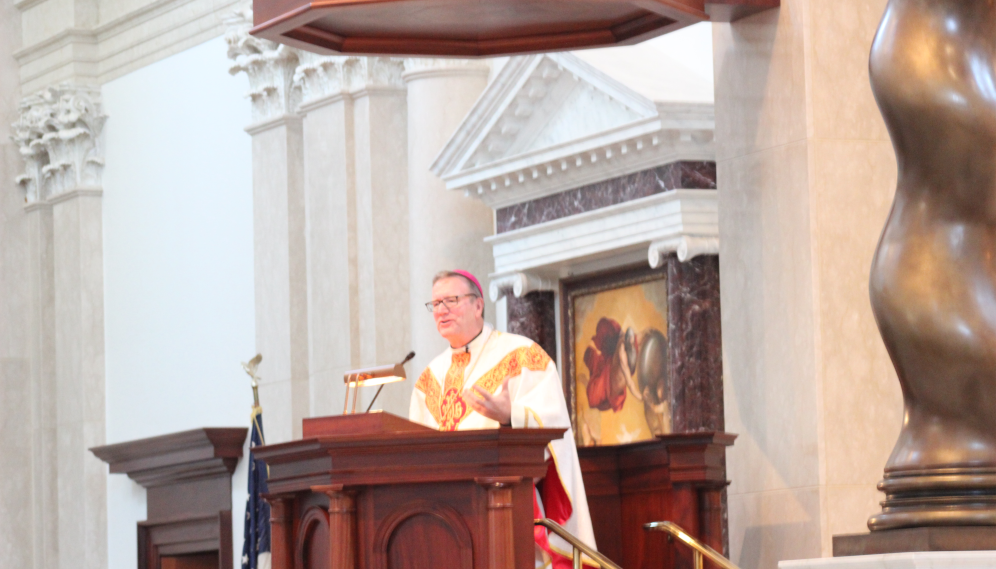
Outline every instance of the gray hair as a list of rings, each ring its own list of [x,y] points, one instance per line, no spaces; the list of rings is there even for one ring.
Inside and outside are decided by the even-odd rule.
[[[466,283],[471,294],[483,299],[483,291],[478,289],[478,286],[472,281],[462,274],[449,270],[444,270],[435,274],[432,281],[433,285],[440,280],[455,277],[459,278]],[[481,317],[484,318],[485,312],[485,308],[483,304]]]

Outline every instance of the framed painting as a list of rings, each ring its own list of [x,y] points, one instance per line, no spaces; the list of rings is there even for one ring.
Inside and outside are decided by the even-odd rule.
[[[563,376],[566,397],[578,446],[617,445],[650,439],[657,435],[671,433],[670,384],[668,357],[668,291],[666,266],[655,270],[646,266],[564,282],[562,291],[563,339]]]

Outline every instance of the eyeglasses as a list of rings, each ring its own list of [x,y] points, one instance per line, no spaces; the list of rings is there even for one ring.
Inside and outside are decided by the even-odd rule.
[[[425,303],[426,308],[430,312],[434,312],[442,306],[445,306],[447,310],[451,310],[457,306],[461,298],[466,297],[478,297],[478,294],[464,294],[460,295],[447,297]]]

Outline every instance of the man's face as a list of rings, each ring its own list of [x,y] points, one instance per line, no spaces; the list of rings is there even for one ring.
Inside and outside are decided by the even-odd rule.
[[[483,326],[483,319],[480,315],[483,308],[483,299],[477,296],[463,296],[477,293],[476,289],[469,285],[466,280],[460,277],[447,277],[434,282],[432,289],[432,300],[436,301],[449,297],[460,297],[456,305],[451,309],[441,304],[433,313],[438,333],[449,341],[452,347],[459,347],[466,344],[480,332]]]

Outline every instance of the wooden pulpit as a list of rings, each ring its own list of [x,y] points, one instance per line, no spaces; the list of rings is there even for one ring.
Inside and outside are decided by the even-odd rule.
[[[544,450],[549,441],[562,437],[565,429],[504,429],[440,432],[382,412],[376,413],[305,419],[302,440],[254,448],[255,455],[269,466],[267,501],[271,504],[271,548],[273,569],[530,569],[534,568],[533,512],[533,480],[547,474]]]

